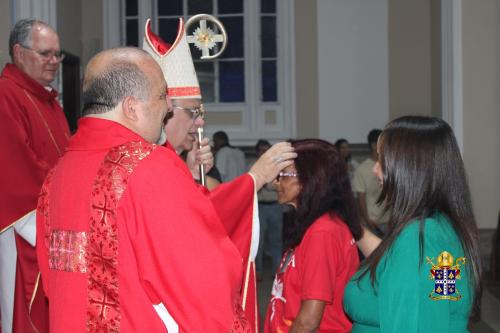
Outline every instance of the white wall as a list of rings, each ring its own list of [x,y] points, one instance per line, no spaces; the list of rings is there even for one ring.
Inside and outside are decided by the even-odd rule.
[[[500,207],[500,59],[500,0],[484,0],[480,2],[473,0],[462,0],[463,83],[463,154],[472,194],[472,199],[477,221],[480,228],[495,228]]]
[[[82,17],[82,8],[81,0],[73,0],[71,1],[58,1],[57,8],[57,20],[58,32],[62,49],[73,54],[73,55],[80,56],[82,49],[82,23],[81,25]]]
[[[295,63],[296,81],[295,85],[296,89],[296,116],[297,138],[304,138],[319,137],[318,94],[318,65],[316,60],[318,52],[317,25],[317,0],[295,0],[295,29],[294,33],[295,41]]]
[[[354,143],[365,143],[368,131],[373,128],[382,128],[389,119],[389,104],[388,41],[388,0],[317,0],[317,7],[319,105],[319,133],[321,138],[331,141],[343,137]]]
[[[103,49],[104,28],[103,27],[103,4],[101,0],[86,0],[82,2],[82,43],[81,66],[84,68],[91,57],[92,57]]]
[[[407,114],[431,116],[432,111],[432,92],[441,93],[433,83],[437,86],[441,85],[439,73],[441,67],[431,68],[433,52],[439,52],[439,48],[431,50],[431,37],[440,34],[438,29],[432,36],[431,32],[431,1],[439,3],[439,1],[429,0],[389,0],[388,16],[388,27],[389,35],[388,39],[389,59],[389,110],[390,120]],[[435,83],[432,79],[432,69],[437,76]],[[436,114],[441,113],[436,109]]]

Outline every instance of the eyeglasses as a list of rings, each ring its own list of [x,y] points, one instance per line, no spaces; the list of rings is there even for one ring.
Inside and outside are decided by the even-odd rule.
[[[296,177],[299,175],[295,172],[285,172],[281,171],[281,173],[280,171],[275,180],[279,182],[281,177]]]
[[[205,112],[203,104],[200,104],[200,106],[196,108],[189,108],[178,106],[173,106],[173,108],[175,108],[183,110],[191,113],[192,115],[192,120],[194,121],[199,117],[201,117],[201,119],[204,119],[205,115]]]
[[[25,49],[32,51],[36,53],[46,61],[48,61],[54,58],[59,62],[63,60],[65,58],[65,54],[61,51],[49,51],[51,50],[42,51],[36,50],[26,46],[22,45],[19,45]]]

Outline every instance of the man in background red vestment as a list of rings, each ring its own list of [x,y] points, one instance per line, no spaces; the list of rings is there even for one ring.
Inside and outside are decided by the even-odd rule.
[[[0,162],[2,166],[0,200],[0,300],[2,331],[6,333],[11,332],[44,332],[48,330],[48,314],[46,301],[39,286],[39,271],[37,265],[35,249],[35,223],[34,212],[39,191],[46,175],[63,153],[69,138],[69,130],[61,107],[57,99],[58,92],[49,85],[54,79],[62,59],[58,35],[50,26],[43,22],[35,20],[19,20],[10,33],[9,50],[12,62],[6,65],[0,77]]]
[[[241,208],[232,211],[236,222],[222,224],[212,201],[198,188],[185,164],[171,148],[157,145],[169,105],[166,96],[167,86],[158,64],[144,51],[134,48],[118,48],[99,53],[87,65],[83,87],[84,114],[65,154],[46,179],[40,194],[37,215],[37,251],[44,287],[50,303],[51,332],[95,331],[116,332],[182,332],[249,332],[249,325],[240,306],[240,289],[244,270],[242,257],[237,244],[228,236],[238,232],[237,221],[252,208],[253,197],[247,194],[274,178],[295,156],[289,144],[283,143],[274,146],[251,175],[241,178],[237,192],[233,192],[231,200],[239,201]]]

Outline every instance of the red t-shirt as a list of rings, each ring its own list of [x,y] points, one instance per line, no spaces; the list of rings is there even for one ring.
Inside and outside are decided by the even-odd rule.
[[[320,300],[326,302],[326,305],[318,332],[350,332],[352,324],[344,313],[342,303],[345,285],[356,271],[359,265],[359,257],[353,236],[345,223],[336,215],[324,214],[309,227],[299,245],[294,249],[284,254],[279,270],[273,285],[271,299],[266,316],[264,332],[288,332],[295,318],[299,312],[302,300]]]

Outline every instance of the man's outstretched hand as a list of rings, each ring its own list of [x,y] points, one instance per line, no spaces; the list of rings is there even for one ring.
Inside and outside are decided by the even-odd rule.
[[[265,184],[274,180],[283,169],[293,164],[293,159],[297,157],[293,147],[289,142],[281,142],[275,144],[264,153],[255,163],[249,171],[254,177],[256,181],[256,191],[260,190]]]

